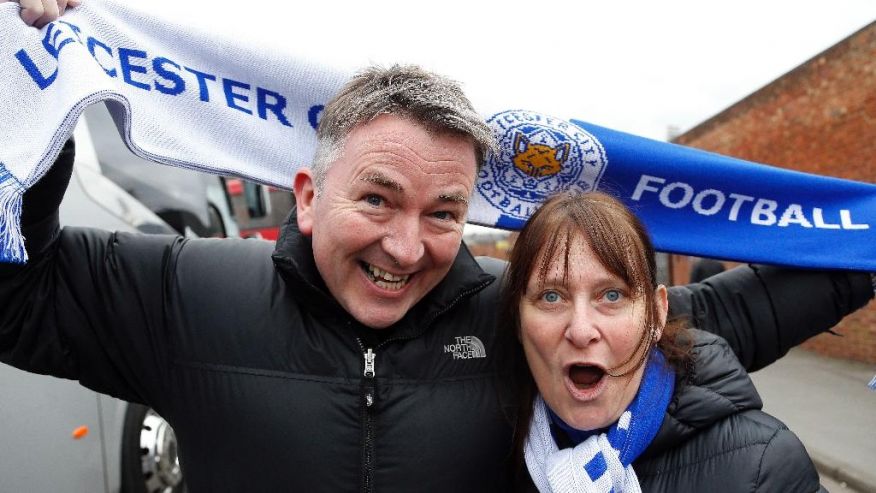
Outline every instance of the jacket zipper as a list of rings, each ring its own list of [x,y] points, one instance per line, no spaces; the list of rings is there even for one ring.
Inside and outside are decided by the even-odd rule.
[[[371,493],[373,489],[374,449],[374,423],[375,405],[377,393],[376,376],[376,355],[375,350],[394,342],[416,338],[418,335],[392,338],[383,341],[374,348],[367,348],[360,338],[356,338],[363,355],[364,364],[363,377],[361,388],[363,435],[362,475],[362,485],[361,490],[366,493]],[[453,307],[460,300],[486,287],[493,281],[488,281],[464,291],[455,298],[443,309],[436,313],[423,324],[427,327],[438,317]]]
[[[363,433],[362,472],[362,478],[361,491],[368,493],[373,492],[374,448],[374,412],[376,396],[376,355],[372,348],[365,348],[362,340],[357,338],[360,348],[363,352],[364,366],[362,383],[360,387],[361,391],[361,406]]]

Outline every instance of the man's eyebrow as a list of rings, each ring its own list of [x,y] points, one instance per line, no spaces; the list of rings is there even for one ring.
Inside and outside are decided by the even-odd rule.
[[[381,173],[376,172],[360,177],[360,180],[371,183],[401,193],[405,191],[401,184]]]
[[[360,180],[393,190],[394,191],[400,193],[404,193],[404,187],[396,181],[379,172],[373,172],[369,174],[362,176]],[[468,205],[468,199],[464,194],[454,193],[447,193],[438,195],[438,199],[443,202],[448,202],[459,203],[464,205]]]
[[[464,205],[468,205],[468,200],[465,195],[459,194],[442,194],[437,197],[444,202],[451,202],[460,203]]]

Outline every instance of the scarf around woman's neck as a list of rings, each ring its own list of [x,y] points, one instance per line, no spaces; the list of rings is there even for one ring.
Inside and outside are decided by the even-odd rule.
[[[285,46],[267,46],[238,32],[218,31],[201,19],[177,19],[173,11],[116,0],[89,0],[39,30],[24,25],[16,2],[0,3],[0,161],[0,262],[26,262],[25,240],[19,225],[23,193],[46,174],[86,106],[105,101],[125,143],[139,157],[158,163],[242,178],[289,189],[296,171],[309,164],[316,146],[315,130],[326,102],[337,92],[353,70],[334,69],[320,62],[318,48],[303,54]],[[798,173],[627,134],[577,120],[552,117],[514,107],[514,101],[477,102],[500,143],[500,152],[490,155],[481,170],[470,203],[468,222],[517,230],[547,197],[561,191],[607,190],[633,208],[646,225],[658,250],[708,257],[809,267],[876,270],[876,185]],[[569,99],[593,97],[569,93]],[[226,10],[233,15],[242,3]]]
[[[578,492],[641,492],[638,480],[631,464],[645,450],[659,430],[674,390],[674,373],[659,350],[652,349],[640,386],[635,398],[616,423],[612,424],[604,433],[591,435],[572,448],[559,449],[551,433],[549,409],[539,394],[535,399],[533,416],[528,437],[524,446],[525,459],[529,473],[538,490],[543,493]]]

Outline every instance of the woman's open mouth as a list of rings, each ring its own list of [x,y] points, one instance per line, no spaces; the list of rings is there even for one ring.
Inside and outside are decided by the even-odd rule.
[[[596,366],[584,365],[572,365],[569,370],[569,376],[576,387],[583,390],[591,388],[597,385],[605,375],[605,371]]]
[[[377,286],[383,289],[391,291],[397,291],[402,289],[410,280],[411,274],[398,275],[390,273],[366,262],[360,262],[360,265],[368,278]]]
[[[575,364],[568,367],[567,373],[568,377],[567,382],[567,387],[574,398],[582,400],[589,400],[595,398],[602,390],[606,381],[606,373],[604,369],[595,365]]]

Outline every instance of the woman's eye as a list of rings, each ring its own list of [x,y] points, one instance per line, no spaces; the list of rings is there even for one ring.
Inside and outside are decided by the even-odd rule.
[[[615,289],[608,289],[603,295],[604,299],[611,303],[615,303],[619,301],[623,298],[623,294],[619,290]]]
[[[381,206],[383,203],[383,198],[378,195],[370,194],[364,198],[365,202],[372,206],[377,207]]]
[[[553,291],[548,291],[543,294],[542,297],[543,300],[549,303],[555,303],[560,301],[560,296],[557,292]]]

